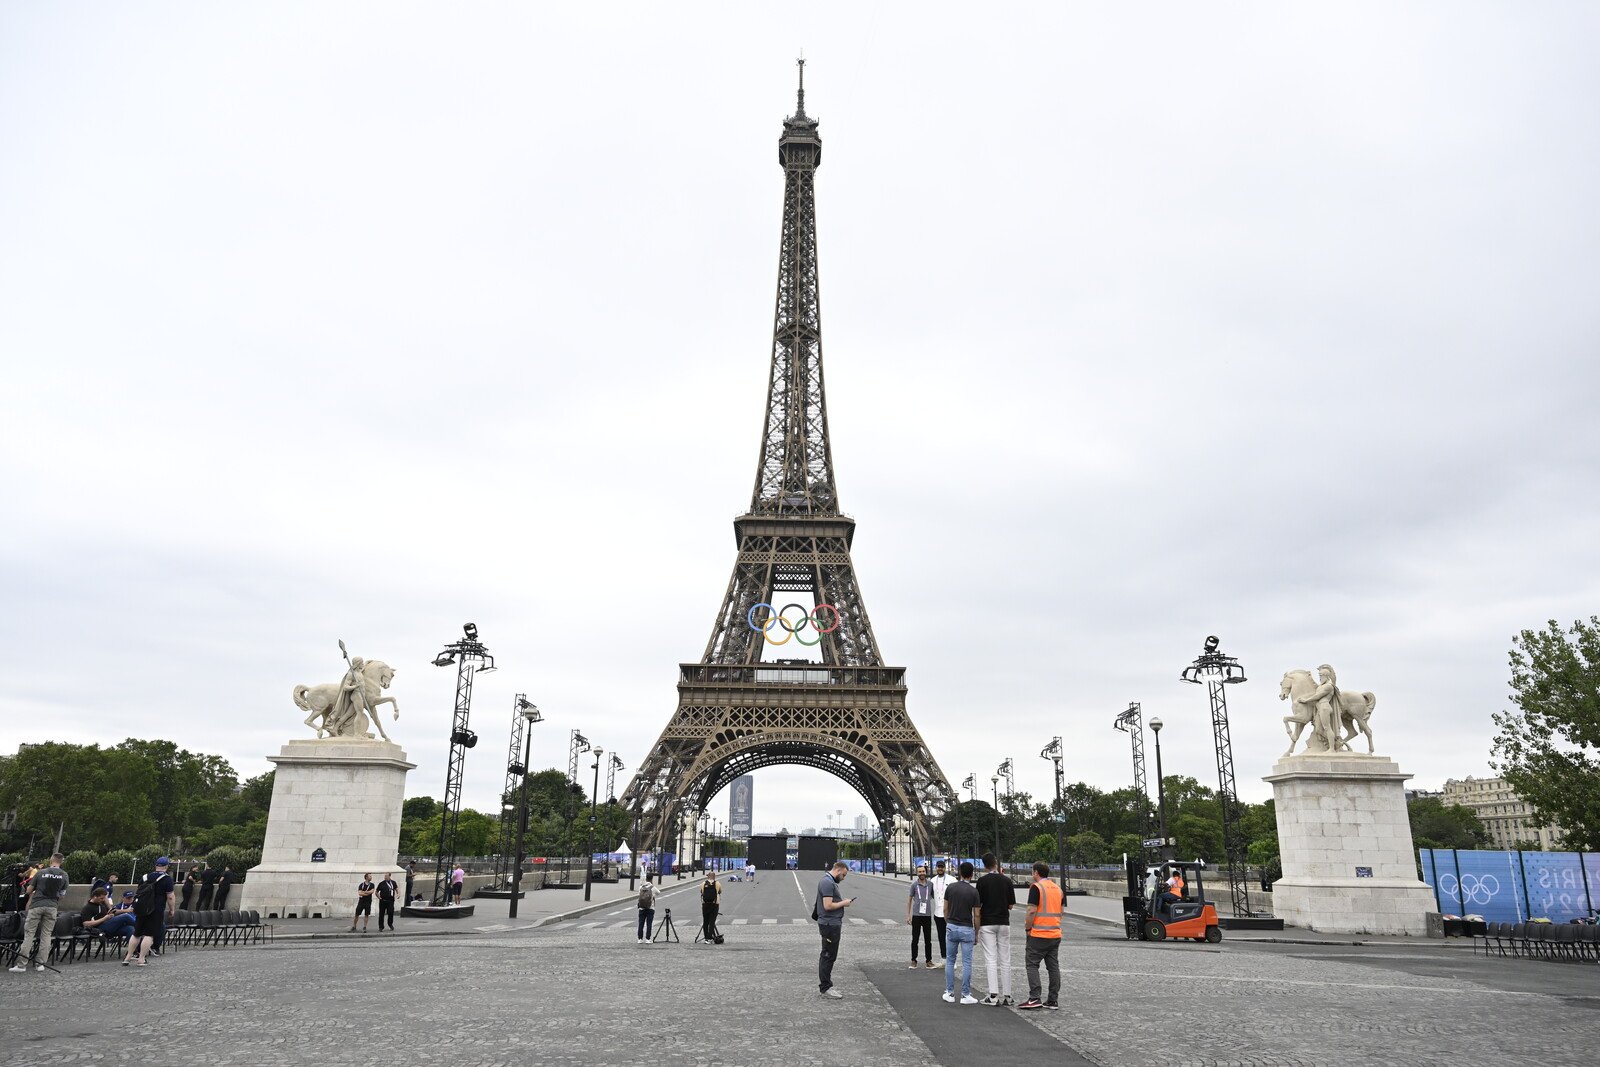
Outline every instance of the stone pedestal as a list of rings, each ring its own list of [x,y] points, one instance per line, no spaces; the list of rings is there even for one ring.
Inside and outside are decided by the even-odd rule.
[[[277,765],[261,864],[250,870],[242,887],[240,908],[258,910],[264,918],[309,917],[351,914],[355,908],[356,887],[366,873],[379,882],[388,871],[404,882],[397,858],[406,773],[416,765],[407,762],[403,749],[391,742],[353,738],[291,740],[270,761]],[[326,858],[313,860],[319,849]]]
[[[1282,757],[1265,780],[1273,784],[1283,877],[1273,886],[1273,912],[1287,923],[1326,933],[1403,934],[1425,936],[1427,912],[1435,908],[1433,894],[1418,877],[1402,783],[1410,778],[1387,756],[1319,753]]]

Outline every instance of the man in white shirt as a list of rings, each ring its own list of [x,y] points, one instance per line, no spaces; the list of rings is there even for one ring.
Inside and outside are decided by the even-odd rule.
[[[946,956],[946,922],[944,896],[946,889],[958,880],[947,875],[946,861],[941,859],[936,862],[934,876],[931,881],[933,892],[934,923],[942,961]]]

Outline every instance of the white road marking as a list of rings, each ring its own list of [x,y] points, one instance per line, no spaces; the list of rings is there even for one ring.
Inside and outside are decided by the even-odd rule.
[[[896,926],[901,925],[899,921],[894,919],[883,918],[879,920],[881,924],[888,926]]]
[[[762,925],[776,925],[779,921],[776,919],[768,918],[760,920]]]
[[[748,918],[736,918],[731,920],[731,925],[744,925],[748,924]]]
[[[600,922],[590,922],[579,925],[577,929],[585,930],[604,925]]]
[[[867,925],[867,920],[850,916],[847,921],[853,924],[862,925]]]

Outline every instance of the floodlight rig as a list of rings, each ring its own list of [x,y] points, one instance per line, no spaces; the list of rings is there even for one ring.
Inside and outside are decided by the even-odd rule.
[[[1149,838],[1153,830],[1146,777],[1142,714],[1142,705],[1138,702],[1130,702],[1128,708],[1117,716],[1113,723],[1115,729],[1129,734],[1131,740],[1135,789],[1141,805],[1139,818],[1142,838]]]
[[[519,787],[528,772],[527,764],[528,756],[524,752],[524,739],[529,724],[543,720],[538,710],[522,692],[514,696],[510,739],[506,764],[506,772],[501,804],[502,808],[500,840],[495,869],[495,886],[498,890],[509,879],[514,868],[513,851],[517,825],[526,815],[510,818],[505,815],[517,811]],[[527,714],[530,708],[533,718]]]
[[[439,845],[432,902],[436,907],[448,902],[448,877],[455,864],[456,839],[466,752],[477,744],[478,737],[469,727],[471,693],[475,674],[496,670],[493,657],[479,639],[477,627],[469,622],[463,626],[464,638],[448,645],[433,661],[435,666],[446,667],[456,664],[458,673]]]
[[[574,798],[582,795],[583,791],[577,777],[580,755],[591,751],[591,744],[576,728],[570,732],[566,811],[567,839],[565,851],[570,852],[572,823],[574,818]],[[570,874],[570,859],[566,868]]]
[[[1226,686],[1247,681],[1243,669],[1236,659],[1220,652],[1220,641],[1215,635],[1205,638],[1203,653],[1179,675],[1184,682],[1206,685],[1210,705],[1219,778],[1219,797],[1224,845],[1234,915],[1242,917],[1254,914],[1250,908],[1248,882],[1245,869],[1246,847],[1243,839],[1226,702]]]

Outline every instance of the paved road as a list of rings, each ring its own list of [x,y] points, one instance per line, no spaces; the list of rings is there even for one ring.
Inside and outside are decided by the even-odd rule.
[[[1586,1064],[1600,1002],[1600,966],[1475,958],[1437,945],[1321,947],[1230,942],[1217,946],[1127,943],[1112,927],[1069,918],[1063,954],[1065,1011],[1027,1014],[942,1003],[943,972],[905,969],[904,885],[855,876],[845,886],[861,900],[852,910],[836,979],[846,999],[825,1001],[815,991],[816,931],[804,918],[816,875],[765,874],[756,885],[724,882],[724,946],[691,944],[698,907],[693,890],[667,898],[677,915],[688,913],[682,944],[641,947],[633,940],[633,908],[622,905],[547,927],[456,936],[284,942],[259,948],[181,949],[143,971],[97,963],[72,965],[61,975],[0,975],[0,1063],[351,1064],[423,1059],[459,1067],[524,1063],[785,1064],[812,1060],[881,1065],[1040,1060],[1063,1064],[1438,1064],[1466,1067],[1512,1063]],[[1016,987],[1023,988],[1018,944]]]

